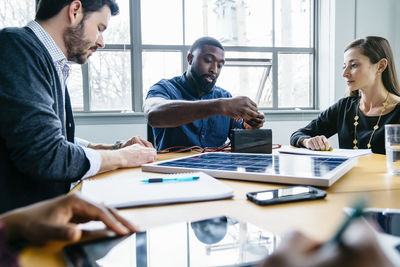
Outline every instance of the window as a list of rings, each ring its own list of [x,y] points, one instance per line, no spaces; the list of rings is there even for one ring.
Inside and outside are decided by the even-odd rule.
[[[109,26],[104,34],[105,48],[93,54],[87,65],[72,64],[72,72],[68,85],[74,110],[84,112],[140,112],[148,90],[155,83],[161,79],[181,75],[187,68],[186,56],[191,44],[199,37],[207,35],[212,36],[221,41],[225,48],[226,63],[216,84],[235,95],[246,95],[255,101],[262,110],[313,109],[317,108],[315,93],[315,60],[316,62],[314,27],[316,19],[316,0],[123,0],[119,0],[120,14],[111,18]],[[34,16],[34,0],[19,1],[3,0],[0,4],[0,10],[12,10],[0,16],[0,26],[21,26]]]
[[[129,27],[131,19],[130,4],[128,0],[118,1],[120,9],[120,14],[111,18],[109,25],[103,36],[107,45],[105,49],[99,50],[90,57],[87,65],[80,65],[72,63],[72,71],[68,83],[68,88],[70,93],[72,106],[74,111],[91,112],[133,111],[133,94],[134,88],[132,71],[133,67],[131,37],[131,27]]]
[[[12,0],[0,0],[0,29],[6,27],[20,27],[25,26],[28,22],[34,18],[35,12],[35,1],[33,0],[18,1]]]

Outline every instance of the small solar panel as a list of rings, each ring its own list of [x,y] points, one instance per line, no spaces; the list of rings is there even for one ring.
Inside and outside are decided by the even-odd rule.
[[[357,162],[357,158],[315,156],[303,155],[277,154],[258,154],[209,152],[181,158],[157,162],[143,165],[141,170],[145,171],[165,173],[173,173],[197,171],[202,171],[217,178],[222,178],[263,182],[310,185],[328,187],[330,186],[353,167]]]

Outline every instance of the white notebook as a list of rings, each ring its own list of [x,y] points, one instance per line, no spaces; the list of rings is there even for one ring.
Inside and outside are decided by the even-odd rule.
[[[118,208],[140,206],[187,202],[203,201],[229,198],[233,197],[233,190],[223,183],[203,172],[194,172],[192,173],[166,174],[145,174],[139,173],[132,177],[121,176],[99,179],[87,179],[83,181],[81,192],[83,196],[96,202],[100,202],[112,207]],[[154,177],[168,179],[175,178],[198,177],[200,178],[192,181],[164,182],[148,183],[141,181]]]

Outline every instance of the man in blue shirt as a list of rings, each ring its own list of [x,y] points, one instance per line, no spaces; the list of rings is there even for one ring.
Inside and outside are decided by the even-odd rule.
[[[244,96],[234,97],[227,91],[215,85],[218,77],[225,62],[224,49],[220,42],[210,37],[202,37],[194,42],[189,51],[187,58],[189,66],[187,71],[182,75],[168,80],[163,79],[151,87],[147,95],[144,105],[144,112],[150,126],[152,126],[158,151],[175,146],[183,146],[187,147],[196,146],[212,148],[217,148],[224,144],[232,128],[257,129],[263,126],[264,120],[264,115],[258,111],[257,106],[252,100]]]

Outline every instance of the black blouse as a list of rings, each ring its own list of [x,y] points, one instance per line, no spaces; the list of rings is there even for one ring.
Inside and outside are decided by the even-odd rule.
[[[320,114],[319,117],[310,122],[306,127],[300,129],[293,133],[290,139],[291,146],[302,147],[301,142],[303,139],[313,137],[319,135],[323,135],[328,138],[337,133],[338,133],[339,148],[352,149],[354,146],[353,142],[354,138],[354,118],[356,114],[356,110],[361,98],[349,97],[341,99],[336,103]],[[400,102],[391,112],[382,116],[379,125],[379,127],[375,132],[371,141],[371,148],[373,153],[385,154],[385,124],[400,124]],[[374,127],[379,119],[379,116],[366,116],[360,111],[358,111],[359,120],[358,118],[357,134],[358,148],[362,149],[366,149]]]

